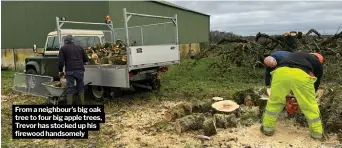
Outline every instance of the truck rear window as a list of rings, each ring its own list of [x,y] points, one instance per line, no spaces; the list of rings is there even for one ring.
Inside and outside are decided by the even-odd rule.
[[[98,36],[74,36],[74,43],[83,47],[83,48],[87,48],[89,46],[93,46],[97,44],[101,44],[100,39]],[[47,51],[58,51],[59,49],[60,43],[59,45],[58,37],[56,36],[51,36],[53,37],[48,37],[47,41],[46,50]],[[64,41],[65,36],[63,36],[62,38]]]

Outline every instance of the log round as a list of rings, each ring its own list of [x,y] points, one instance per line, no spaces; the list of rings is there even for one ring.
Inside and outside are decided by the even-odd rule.
[[[204,114],[196,113],[194,114],[185,116],[181,118],[177,119],[176,120],[175,124],[175,128],[178,133],[180,133],[191,130],[195,130],[202,129],[204,120],[205,120],[205,116]]]
[[[212,118],[206,118],[203,124],[203,129],[205,137],[206,136],[212,136],[217,134],[217,128],[216,130],[215,120]]]
[[[164,119],[168,121],[172,121],[176,120],[176,119],[192,113],[192,105],[187,103],[182,103],[177,105],[172,109],[170,109],[164,112]]]
[[[231,127],[237,127],[237,122],[238,122],[234,114],[229,115],[223,114],[216,114],[214,115],[215,123],[217,128],[226,128],[224,129]]]

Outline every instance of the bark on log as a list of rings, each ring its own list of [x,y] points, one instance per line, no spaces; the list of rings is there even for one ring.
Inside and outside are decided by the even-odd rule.
[[[202,128],[203,127],[203,123],[205,119],[205,115],[204,114],[196,113],[194,114],[185,116],[185,117],[180,118],[176,120],[175,124],[175,128],[178,133],[180,133],[191,130],[197,130]]]
[[[207,100],[209,101],[205,100],[207,101],[199,101],[192,104],[192,112],[195,113],[199,113],[212,112],[213,110],[213,108],[211,106],[214,101],[212,100]]]
[[[213,113],[214,111],[215,110],[211,107],[212,103],[217,102],[212,99],[208,99],[208,100],[194,102],[192,103],[182,103],[177,105],[171,109],[168,109],[168,110],[164,112],[164,119],[168,121],[174,121],[178,118],[185,117],[183,116],[189,115],[193,113]]]
[[[215,114],[214,117],[217,129],[218,128],[223,128],[225,129],[231,127],[237,127],[237,120],[234,114],[229,115],[223,114]]]
[[[264,111],[267,104],[267,101],[269,100],[258,99],[256,104],[257,104],[258,107],[259,105],[259,117],[261,120]]]
[[[217,134],[217,131],[214,118],[210,117],[208,119],[207,117],[203,123],[203,127],[205,137],[206,136],[212,136]]]
[[[172,121],[176,120],[176,119],[192,113],[192,105],[188,103],[182,103],[177,105],[172,109],[170,109],[164,112],[164,119],[168,121]]]

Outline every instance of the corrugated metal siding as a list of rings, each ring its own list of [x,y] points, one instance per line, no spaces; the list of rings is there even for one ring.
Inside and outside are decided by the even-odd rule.
[[[166,16],[174,16],[174,14],[178,14],[179,32],[179,40],[181,44],[190,43],[207,42],[209,39],[209,17],[199,14],[163,5],[154,2],[144,1],[103,1],[72,1],[68,2],[64,1],[39,1],[31,2],[22,1],[18,2],[4,1],[1,4],[2,30],[1,34],[2,38],[2,49],[7,48],[30,48],[35,43],[40,49],[44,46],[47,34],[56,29],[55,16],[65,17],[69,20],[77,21],[98,22],[104,22],[105,15],[110,14],[116,28],[123,27],[123,8],[127,8],[129,12],[141,13]],[[156,30],[150,27],[144,29],[150,33],[144,37],[149,40],[143,42],[152,44],[158,42],[162,42],[170,39],[171,36],[160,33],[164,28],[156,28]],[[129,22],[129,26],[158,23],[159,22],[165,22],[165,20],[146,18],[132,17]],[[84,25],[85,27],[78,25],[76,26],[66,25],[63,27],[73,28],[106,29],[102,27],[91,27]],[[134,29],[138,33],[132,34],[135,38],[139,38],[138,29]],[[166,33],[173,33],[173,30],[166,28]],[[141,43],[141,39],[136,41]]]
[[[164,6],[157,3],[146,1],[109,1],[109,13],[114,21],[114,27],[120,28],[123,27],[123,8],[126,8],[128,12],[141,13],[154,15],[169,16],[174,16],[174,14],[178,14],[179,34],[179,40],[181,44],[190,43],[206,42],[209,41],[209,16],[206,16],[191,12],[171,7]],[[156,19],[143,17],[134,17],[132,16],[128,24],[130,26],[142,25],[163,22],[167,20]],[[155,35],[153,38],[157,41],[161,41],[162,39],[167,40],[166,38],[171,37],[164,34],[162,34],[156,30],[154,33]],[[139,35],[134,35],[135,37]],[[166,32],[170,32],[169,30]]]
[[[44,47],[45,42],[47,34],[52,31],[56,30],[56,25],[55,16],[63,16],[67,18],[67,20],[82,21],[99,22],[103,22],[105,17],[108,11],[108,2],[101,1],[93,2],[87,1],[83,2],[79,1],[72,1],[68,2],[64,1],[56,2],[57,1],[49,2],[45,1],[35,2],[24,2],[26,1],[14,2],[6,1],[1,3],[2,30],[1,34],[2,38],[2,49],[7,48],[28,48],[35,44],[40,48]],[[64,26],[72,28],[76,26],[66,25]],[[83,26],[87,28],[90,26]]]

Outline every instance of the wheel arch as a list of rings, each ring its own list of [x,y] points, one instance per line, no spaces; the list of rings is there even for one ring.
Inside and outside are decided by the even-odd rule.
[[[36,69],[34,70],[38,73],[36,74],[40,74],[40,69],[38,63],[33,61],[31,61],[27,63],[25,67],[26,67],[26,71],[29,69],[33,69],[31,68]]]

